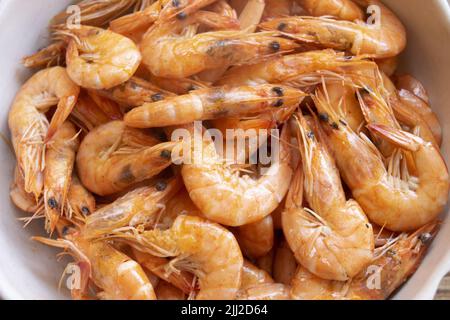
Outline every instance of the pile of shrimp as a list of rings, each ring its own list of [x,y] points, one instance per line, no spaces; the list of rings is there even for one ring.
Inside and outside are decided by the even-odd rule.
[[[78,25],[67,24],[70,14],[63,11],[50,22],[51,44],[23,60],[24,66],[38,70],[19,90],[9,112],[9,126],[17,162],[10,194],[13,203],[28,214],[21,220],[27,225],[41,219],[47,236],[32,237],[37,242],[62,249],[74,258],[70,269],[78,269],[78,285],[69,288],[74,299],[264,299],[387,299],[415,272],[440,225],[439,216],[448,201],[449,173],[440,151],[443,133],[424,86],[411,75],[397,73],[400,56],[407,43],[406,30],[396,15],[379,0],[146,0],[82,0],[78,4],[81,14]],[[245,144],[230,159],[220,154],[218,145],[231,144],[238,137],[213,139],[214,133],[231,130],[238,132],[281,132],[274,138],[271,134],[258,141],[257,149],[278,142],[278,158],[268,163],[242,164],[256,153]],[[182,149],[181,157],[195,153],[194,145],[202,146],[202,157],[194,157],[189,163],[173,156]],[[177,129],[189,134],[187,139],[172,139]]]

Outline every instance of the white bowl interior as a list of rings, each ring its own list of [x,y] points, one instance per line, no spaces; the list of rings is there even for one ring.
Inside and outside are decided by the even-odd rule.
[[[18,218],[25,216],[11,204],[9,197],[9,188],[15,161],[13,153],[7,143],[0,143],[0,201],[3,205],[0,217],[0,240],[2,251],[0,257],[0,296],[9,299],[59,299],[68,297],[67,290],[58,291],[58,282],[64,268],[63,264],[55,262],[55,255],[58,251],[30,241],[31,235],[44,235],[41,222],[34,222],[25,229]],[[388,0],[384,1],[398,14],[408,29],[408,47],[402,59],[402,69],[412,74],[424,83],[430,94],[433,108],[439,116],[444,132],[443,153],[448,163],[450,148],[450,114],[446,109],[450,96],[448,85],[450,81],[450,10],[445,0]],[[0,129],[3,136],[10,137],[7,123],[8,111],[17,91],[30,74],[19,62],[22,57],[45,45],[48,41],[47,25],[50,18],[72,1],[36,0],[31,1],[9,0],[0,0],[0,42],[4,47],[0,69],[0,86],[2,93],[0,100]],[[445,213],[441,231],[435,240],[420,268],[405,286],[394,296],[399,299],[431,299],[441,279],[450,268],[450,250],[448,243],[450,236],[450,218]]]

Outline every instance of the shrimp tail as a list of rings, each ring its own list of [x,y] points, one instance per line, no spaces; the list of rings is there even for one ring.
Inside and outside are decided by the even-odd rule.
[[[48,129],[47,135],[44,141],[47,144],[53,137],[56,133],[59,128],[69,116],[73,109],[77,101],[77,96],[70,96],[68,97],[62,98],[58,104],[55,114],[53,116]]]
[[[400,130],[393,128],[388,127],[383,125],[369,124],[368,129],[373,133],[388,141],[401,148],[405,150],[414,152],[418,150],[420,146],[423,141],[418,137],[410,133]]]

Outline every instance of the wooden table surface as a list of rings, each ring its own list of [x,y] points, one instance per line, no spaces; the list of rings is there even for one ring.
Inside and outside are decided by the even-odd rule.
[[[437,293],[435,297],[435,300],[450,300],[450,272],[443,280],[441,283]]]

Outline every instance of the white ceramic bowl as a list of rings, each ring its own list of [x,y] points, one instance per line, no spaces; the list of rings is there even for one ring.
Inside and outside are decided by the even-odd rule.
[[[17,218],[24,216],[11,203],[9,197],[9,188],[15,161],[14,157],[6,143],[0,142],[0,201],[1,205],[0,220],[0,296],[9,299],[60,299],[69,297],[65,291],[58,292],[57,284],[63,270],[63,265],[55,261],[56,250],[29,241],[31,235],[42,234],[42,225],[36,222],[24,230]],[[390,0],[385,1],[400,17],[408,29],[408,47],[402,59],[402,68],[415,76],[424,83],[430,94],[433,108],[438,114],[444,130],[443,154],[450,164],[450,113],[446,111],[450,100],[450,11],[446,0]],[[2,135],[9,136],[7,117],[10,105],[18,89],[29,75],[29,71],[21,66],[20,58],[31,53],[48,42],[47,26],[49,19],[72,1],[66,0],[0,0],[0,46],[2,46],[0,68],[0,127]],[[420,268],[395,297],[399,299],[432,299],[441,279],[450,269],[450,215],[445,213],[441,231],[433,243]]]

